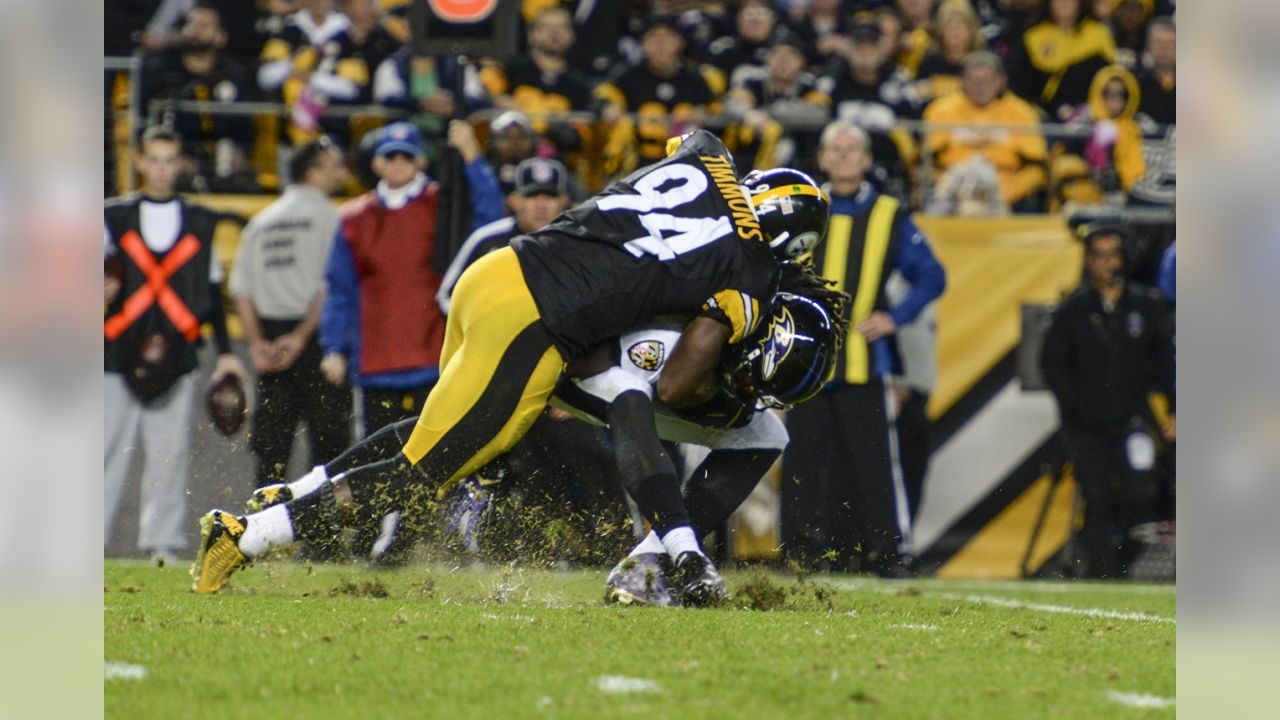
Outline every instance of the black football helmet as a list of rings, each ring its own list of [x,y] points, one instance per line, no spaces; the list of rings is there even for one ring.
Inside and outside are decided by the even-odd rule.
[[[749,194],[762,230],[769,240],[770,247],[778,261],[793,260],[811,251],[825,236],[830,214],[830,202],[825,192],[805,173],[788,167],[749,172],[742,181]]]
[[[834,375],[837,358],[836,336],[831,316],[820,304],[806,297],[780,291],[773,299],[770,321],[751,339],[746,341],[727,369],[726,384],[743,401],[752,399],[765,407],[788,409],[815,396]]]

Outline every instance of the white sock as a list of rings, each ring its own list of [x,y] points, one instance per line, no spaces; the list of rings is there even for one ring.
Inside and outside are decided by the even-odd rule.
[[[257,557],[275,548],[286,546],[293,543],[294,535],[291,517],[285,505],[276,505],[265,510],[248,516],[246,520],[246,528],[238,544],[239,550],[247,557],[252,558]]]
[[[639,544],[629,553],[629,557],[633,557],[646,554],[659,554],[667,551],[655,531],[651,530]]]
[[[689,526],[679,526],[669,531],[661,540],[663,546],[673,560],[678,558],[682,552],[693,552],[703,554],[697,542],[693,529]]]
[[[292,494],[292,498],[299,498],[312,492],[323,485],[323,483],[330,481],[323,465],[318,465],[300,479],[288,484],[288,487]]]

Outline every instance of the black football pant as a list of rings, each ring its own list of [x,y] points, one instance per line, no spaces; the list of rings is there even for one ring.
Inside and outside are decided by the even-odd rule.
[[[391,430],[385,436],[394,438],[395,448],[386,447],[380,442],[373,444],[385,452],[383,459],[396,457],[408,438],[430,391],[435,384],[434,380],[424,385],[402,389],[362,388],[362,408],[365,437],[370,438],[385,430]],[[356,532],[352,544],[353,553],[360,558],[370,557],[380,538],[384,541],[385,550],[381,553],[381,562],[391,565],[404,561],[420,535],[407,524],[401,524],[401,514],[389,519],[385,516],[365,517],[356,523]],[[402,512],[403,508],[396,508],[396,512]]]
[[[787,420],[790,442],[784,453],[781,486],[781,530],[784,554],[802,564],[828,566],[834,569],[856,569],[887,573],[898,560],[906,523],[906,495],[896,463],[896,439],[886,411],[885,385],[878,380],[864,385],[840,385],[789,411]]]
[[[930,452],[930,421],[927,415],[928,394],[912,389],[910,395],[900,408],[895,423],[900,451],[900,460],[909,508],[909,515],[913,522],[917,516],[922,499]]]
[[[286,469],[299,423],[305,424],[310,448],[310,467],[326,463],[338,455],[349,445],[352,407],[351,390],[348,385],[336,386],[326,381],[320,370],[321,351],[313,336],[292,367],[280,372],[260,375],[257,384],[257,398],[250,431],[250,448],[257,457],[257,483],[259,487],[286,481]],[[262,320],[262,329],[265,339],[272,340],[291,331],[298,325],[297,321]]]
[[[1155,490],[1152,473],[1132,471],[1124,449],[1127,433],[1124,429],[1100,430],[1062,427],[1061,436],[1064,450],[1073,467],[1078,487],[1085,501],[1084,523],[1077,536],[1076,571],[1078,575],[1103,578],[1118,578],[1127,574],[1128,565],[1137,553],[1138,545],[1128,537],[1128,531],[1139,519]]]
[[[361,388],[364,437],[369,437],[388,425],[407,418],[417,419],[435,380],[419,386],[402,389],[382,389],[365,387]]]

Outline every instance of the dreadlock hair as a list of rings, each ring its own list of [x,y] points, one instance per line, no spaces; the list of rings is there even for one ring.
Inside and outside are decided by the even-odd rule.
[[[837,350],[843,345],[847,328],[845,320],[845,312],[851,299],[850,295],[835,288],[836,283],[817,274],[813,268],[811,258],[807,257],[796,261],[780,262],[781,272],[779,290],[808,298],[816,302],[824,308],[831,317]]]

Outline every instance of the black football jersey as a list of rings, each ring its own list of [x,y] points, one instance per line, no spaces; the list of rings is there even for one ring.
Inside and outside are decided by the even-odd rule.
[[[372,78],[377,65],[370,66],[369,61],[383,59],[394,40],[383,29],[364,47],[357,47],[348,29],[341,29],[331,33],[319,44],[313,44],[313,37],[294,18],[278,34],[267,40],[261,51],[260,62],[267,63],[292,58],[296,67],[301,69],[329,73],[352,82],[358,93],[352,98],[329,98],[330,103],[368,103],[371,99]]]
[[[707,106],[716,99],[715,94],[703,74],[690,65],[682,65],[676,74],[669,78],[660,77],[643,65],[629,67],[607,83],[613,87],[596,90],[608,100],[620,103],[625,109],[636,111],[650,104],[660,105],[668,114],[683,105]]]
[[[723,90],[714,88],[708,78],[719,72],[712,69],[708,72],[689,64],[682,65],[674,76],[668,78],[655,75],[645,64],[628,67],[596,88],[595,94],[604,101],[636,113],[635,140],[641,165],[663,159],[665,141],[672,133],[672,116],[680,117],[694,108],[712,105]]]
[[[551,76],[543,73],[533,61],[523,56],[509,62],[503,74],[504,92],[512,95],[518,107],[528,111],[571,111],[588,109],[592,101],[591,85],[572,67],[562,74]]]
[[[807,72],[802,72],[792,86],[782,91],[777,90],[771,86],[766,77],[760,76],[747,78],[742,82],[740,87],[750,93],[755,100],[757,107],[767,108],[774,102],[798,100],[827,106],[831,105],[831,100],[815,76]]]
[[[599,342],[665,315],[709,315],[731,327],[731,343],[739,342],[756,328],[774,292],[779,272],[747,199],[740,188],[729,154],[716,136],[700,130],[689,137],[673,155],[612,184],[596,196],[559,216],[547,227],[511,241],[543,321],[567,358],[572,358]]]

